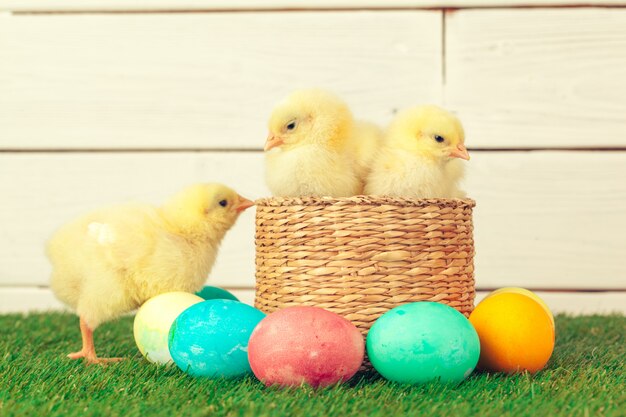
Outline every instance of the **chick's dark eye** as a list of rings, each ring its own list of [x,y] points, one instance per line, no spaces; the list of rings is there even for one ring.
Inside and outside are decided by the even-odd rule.
[[[287,130],[291,130],[295,129],[296,125],[296,122],[294,121],[292,121],[286,125]]]
[[[436,142],[441,143],[445,141],[445,138],[441,136],[437,135],[435,135],[434,138]]]
[[[219,205],[223,207],[226,207],[228,203],[227,200],[224,199],[224,200],[219,201]]]

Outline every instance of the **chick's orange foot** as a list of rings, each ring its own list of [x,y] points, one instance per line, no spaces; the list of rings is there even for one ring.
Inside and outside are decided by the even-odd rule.
[[[124,360],[125,358],[121,357],[109,358],[99,358],[94,354],[90,354],[90,352],[85,352],[81,350],[81,351],[76,352],[68,354],[67,357],[74,360],[83,358],[87,364],[103,364],[114,363],[119,362]]]
[[[67,357],[74,360],[84,358],[86,363],[91,364],[102,364],[118,362],[125,358],[101,358],[97,357],[93,340],[93,331],[81,316],[80,321],[80,327],[82,339],[82,348],[80,351],[68,354]]]

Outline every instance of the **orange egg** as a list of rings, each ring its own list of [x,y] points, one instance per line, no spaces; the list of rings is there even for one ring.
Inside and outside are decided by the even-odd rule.
[[[511,373],[526,371],[533,373],[538,371],[546,365],[552,353],[554,346],[555,334],[551,319],[549,315],[540,304],[528,296],[516,293],[503,292],[486,298],[474,309],[469,319],[477,332],[480,340],[481,349],[478,367],[491,371]]]
[[[485,298],[491,297],[491,296],[505,292],[516,293],[524,295],[530,297],[541,305],[550,317],[553,327],[555,326],[553,314],[552,313],[548,306],[543,299],[541,299],[538,295],[531,291],[524,288],[518,287],[505,287],[496,290],[488,294]]]

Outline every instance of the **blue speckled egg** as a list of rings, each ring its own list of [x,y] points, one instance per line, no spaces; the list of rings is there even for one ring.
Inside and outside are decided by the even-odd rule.
[[[179,315],[172,325],[169,334],[169,351],[175,363],[179,368],[193,376],[206,377],[238,377],[251,372],[248,356],[248,342],[252,332],[256,326],[266,315],[260,310],[237,301],[220,299],[215,299],[202,302],[192,306]]]

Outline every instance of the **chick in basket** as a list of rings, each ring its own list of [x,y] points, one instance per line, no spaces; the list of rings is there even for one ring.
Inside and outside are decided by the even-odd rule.
[[[464,198],[466,193],[458,187],[464,175],[464,166],[461,159],[469,161],[470,157],[464,143],[465,135],[461,122],[451,113],[437,106],[427,105],[407,109],[399,113],[393,120],[385,133],[382,145],[372,165],[372,169],[366,181],[365,190],[366,194],[416,198]]]
[[[378,127],[370,123],[355,121],[346,103],[332,93],[317,89],[294,91],[273,109],[269,121],[269,132],[264,149],[266,153],[266,181],[273,195],[288,197],[313,195],[318,196],[345,197],[362,193],[365,179],[369,171],[369,167],[381,139],[382,133]]]

